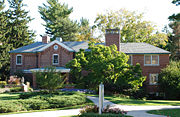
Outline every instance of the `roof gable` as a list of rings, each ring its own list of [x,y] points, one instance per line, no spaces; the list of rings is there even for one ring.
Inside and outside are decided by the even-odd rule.
[[[75,51],[71,48],[60,42],[56,40],[53,41],[40,49],[37,51],[39,52],[43,51],[56,43],[57,44],[71,52],[73,52]]]

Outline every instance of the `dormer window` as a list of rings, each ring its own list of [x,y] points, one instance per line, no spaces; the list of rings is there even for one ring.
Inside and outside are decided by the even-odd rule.
[[[53,65],[58,65],[59,63],[59,55],[57,54],[53,54]]]
[[[22,55],[16,55],[16,65],[22,65]]]

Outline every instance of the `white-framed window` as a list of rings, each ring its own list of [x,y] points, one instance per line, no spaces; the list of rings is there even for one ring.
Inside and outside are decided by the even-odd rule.
[[[131,54],[130,56],[129,54],[129,59],[127,63],[131,65],[133,64],[132,59],[133,59]]]
[[[55,65],[59,64],[59,55],[57,54],[53,54],[53,64]]]
[[[17,56],[16,54],[16,65],[22,65],[22,55],[18,54]]]
[[[152,85],[157,85],[158,83],[158,74],[150,74],[149,79],[149,84]]]
[[[58,49],[58,45],[54,45],[54,50],[57,50]]]
[[[159,55],[144,55],[144,64],[145,66],[154,65],[159,65]]]

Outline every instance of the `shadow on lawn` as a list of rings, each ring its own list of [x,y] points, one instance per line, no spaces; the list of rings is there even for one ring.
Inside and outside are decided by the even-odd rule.
[[[0,100],[12,100],[19,99],[19,93],[2,93],[4,94],[0,94]]]
[[[163,106],[164,105],[179,106],[180,105],[180,101],[163,100],[143,100],[131,99],[121,98],[113,96],[114,97],[106,96],[105,99],[107,99],[112,102],[117,104],[128,105],[149,105],[154,106],[159,105]]]

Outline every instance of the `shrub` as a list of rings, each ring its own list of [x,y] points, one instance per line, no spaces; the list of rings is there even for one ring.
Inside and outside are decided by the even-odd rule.
[[[169,64],[166,68],[165,67],[159,75],[159,80],[158,84],[159,83],[161,88],[163,92],[165,92],[166,99],[180,99],[180,61],[174,61],[170,62],[170,66]]]
[[[49,108],[49,103],[47,101],[38,99],[28,99],[24,100],[22,100],[18,101],[23,104],[22,105],[27,109],[25,110],[39,110]]]
[[[57,108],[71,106],[78,105],[82,104],[86,102],[86,98],[83,96],[71,96],[73,97],[69,96],[71,97],[67,96],[54,96],[56,97],[52,97],[46,98],[46,99],[50,105],[51,108]]]
[[[101,115],[97,113],[84,113],[78,116],[81,117],[127,117],[125,115],[117,114],[101,114]]]
[[[7,85],[6,81],[0,81],[0,88],[4,88],[5,86],[6,85]]]
[[[117,108],[110,108],[110,107],[108,104],[102,111],[102,113],[107,113],[116,114],[120,114],[124,115],[128,113],[127,112],[121,109]],[[99,106],[98,108],[95,104],[94,106],[87,106],[83,108],[80,112],[81,114],[88,113],[98,113],[99,109]]]
[[[37,86],[38,84],[39,88],[44,89],[46,89],[50,91],[48,92],[52,92],[54,91],[58,88],[62,88],[62,85],[63,87],[65,81],[66,81],[65,77],[59,72],[56,72],[56,68],[54,67],[48,67],[42,72],[43,71],[37,72],[36,73]]]
[[[32,92],[24,93],[20,94],[20,99],[18,100],[7,100],[9,101],[2,100],[0,103],[0,113],[15,112],[21,111],[34,110],[48,109],[55,108],[65,107],[77,105],[83,104],[87,102],[85,95],[82,94],[77,92],[56,92],[49,94],[47,92],[43,91],[44,92]]]
[[[12,87],[14,88],[10,88],[10,92],[18,92],[23,91],[23,88],[21,87]]]
[[[23,104],[19,102],[14,100],[15,101],[10,100],[12,101],[1,101],[0,106],[0,113],[16,112],[23,111],[27,109],[23,106]]]

